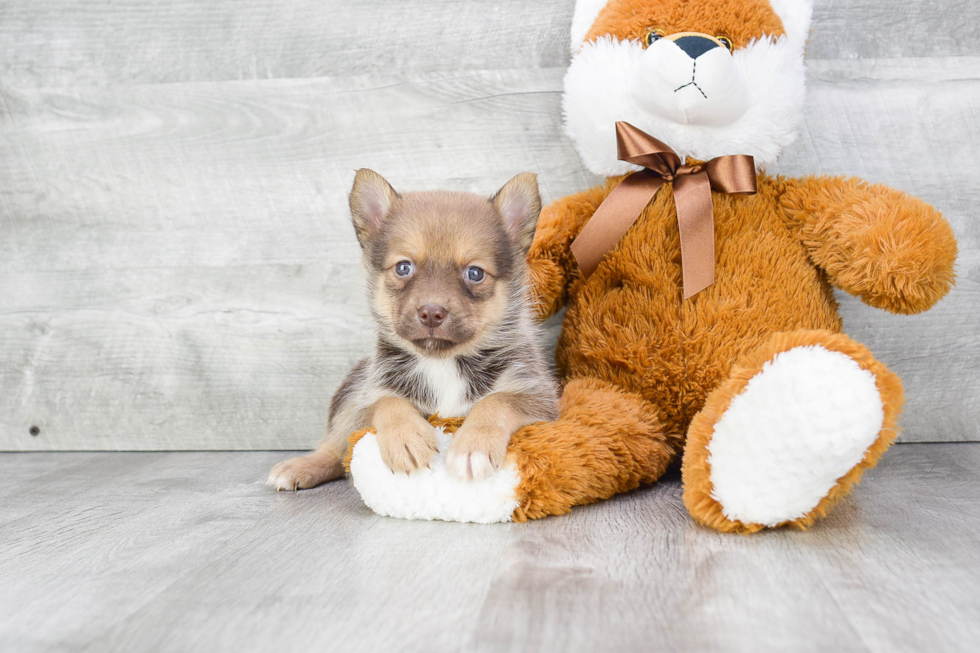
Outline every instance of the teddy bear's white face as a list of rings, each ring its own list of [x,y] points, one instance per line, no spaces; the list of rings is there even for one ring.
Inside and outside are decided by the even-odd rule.
[[[720,127],[732,124],[746,112],[750,103],[750,89],[742,67],[736,64],[729,48],[729,42],[709,35],[692,32],[663,36],[652,30],[647,39],[650,43],[632,67],[627,84],[627,94],[636,106],[669,121],[682,124],[705,125]]]
[[[760,169],[775,161],[782,149],[795,138],[801,118],[806,85],[802,51],[810,16],[810,0],[579,0],[573,27],[573,58],[565,79],[564,111],[566,129],[590,170],[603,175],[621,174],[637,168],[616,159],[615,121],[627,121],[672,147],[679,155],[704,160],[728,154],[751,154]],[[586,39],[578,48],[575,39]]]

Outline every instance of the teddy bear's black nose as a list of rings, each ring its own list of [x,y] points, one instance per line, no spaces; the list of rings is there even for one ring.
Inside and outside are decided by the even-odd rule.
[[[703,54],[719,46],[714,40],[703,36],[689,35],[676,39],[675,44],[693,59],[696,59]]]

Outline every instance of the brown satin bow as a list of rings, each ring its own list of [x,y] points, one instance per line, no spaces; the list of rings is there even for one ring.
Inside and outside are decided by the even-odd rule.
[[[681,248],[684,300],[713,284],[714,279],[714,225],[711,192],[754,194],[757,190],[753,156],[733,155],[717,157],[705,163],[692,166],[682,165],[680,158],[670,147],[628,123],[616,122],[619,159],[641,166],[645,169],[631,174],[617,185],[598,208],[572,244],[571,248],[584,278],[590,276],[606,254],[614,248],[664,183],[672,181],[677,213]]]

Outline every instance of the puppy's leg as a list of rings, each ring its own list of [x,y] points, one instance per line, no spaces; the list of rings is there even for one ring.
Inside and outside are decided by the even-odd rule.
[[[311,488],[344,475],[344,468],[342,463],[349,435],[357,430],[367,427],[367,408],[363,399],[368,361],[364,359],[353,368],[332,398],[327,430],[317,449],[309,454],[281,462],[274,466],[267,477],[267,484],[279,490],[291,491]]]
[[[493,393],[476,403],[455,435],[447,453],[446,463],[449,470],[462,480],[480,480],[502,466],[510,438],[519,428],[546,418],[547,410],[542,410],[537,399],[527,395],[507,393]]]
[[[307,455],[293,458],[276,464],[271,470],[267,479],[267,485],[274,487],[278,491],[282,490],[291,491],[311,488],[344,475],[344,468],[342,462],[344,451],[343,445],[328,444],[328,435],[317,449]]]
[[[438,451],[434,427],[421,415],[416,407],[406,399],[397,397],[384,397],[375,403],[371,412],[371,422],[376,432],[378,443],[383,461],[394,472],[410,472],[418,468],[427,467],[433,455]]]

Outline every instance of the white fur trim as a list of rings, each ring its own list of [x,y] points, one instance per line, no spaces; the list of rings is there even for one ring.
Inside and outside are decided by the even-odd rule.
[[[571,29],[571,52],[574,54],[582,44],[587,34],[601,11],[607,4],[609,0],[577,0],[573,15]]]
[[[417,470],[410,475],[392,472],[383,462],[375,433],[365,434],[353,448],[351,463],[351,474],[354,485],[366,505],[380,515],[409,519],[488,523],[509,522],[519,503],[516,498],[516,489],[520,481],[516,466],[512,463],[480,481],[460,481],[446,469],[445,454],[453,437],[441,428],[436,428],[439,453],[431,460],[430,469]]]
[[[734,63],[740,67],[745,80],[749,106],[742,116],[729,125],[717,126],[678,123],[658,116],[637,106],[629,91],[633,68],[646,52],[640,43],[603,37],[587,44],[573,58],[565,77],[563,104],[566,132],[575,144],[585,165],[594,173],[605,176],[623,174],[637,168],[617,160],[615,129],[616,120],[624,120],[671,146],[682,157],[690,156],[702,160],[730,154],[753,155],[760,170],[775,162],[782,150],[795,139],[802,119],[805,94],[805,71],[802,48],[785,37],[775,40],[764,38],[734,52]]]
[[[812,0],[770,0],[770,5],[781,20],[787,36],[800,46],[804,45],[808,37],[811,22],[813,6]]]
[[[715,426],[712,439],[708,447],[712,496],[721,505],[723,514],[730,520],[772,526],[807,515],[844,475],[862,460],[868,448],[876,441],[884,420],[884,409],[874,374],[862,369],[850,356],[818,346],[804,346],[780,353],[749,381],[744,391],[733,399],[729,408]]]

